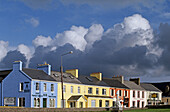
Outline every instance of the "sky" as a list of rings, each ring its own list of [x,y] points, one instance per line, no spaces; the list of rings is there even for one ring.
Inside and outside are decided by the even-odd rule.
[[[78,0],[0,0],[0,69],[3,70],[12,68],[12,63],[17,60],[21,60],[24,67],[36,68],[38,64],[42,64],[46,62],[52,65],[52,70],[60,71],[60,61],[61,55],[70,51],[75,53],[63,56],[63,62],[64,70],[71,69],[79,69],[79,74],[85,75],[89,75],[94,72],[102,72],[104,77],[111,77],[115,75],[121,75],[125,76],[125,79],[140,77],[142,82],[159,82],[170,81],[170,12],[170,0],[82,0],[84,1]]]

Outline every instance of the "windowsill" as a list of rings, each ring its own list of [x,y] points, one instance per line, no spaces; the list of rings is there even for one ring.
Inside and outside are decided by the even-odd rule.
[[[18,92],[24,92],[24,90],[21,91],[21,90]]]

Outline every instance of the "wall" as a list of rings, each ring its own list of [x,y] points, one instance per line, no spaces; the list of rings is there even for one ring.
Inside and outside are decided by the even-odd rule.
[[[31,84],[32,86],[31,92],[32,90],[31,99],[31,107],[34,107],[34,98],[40,98],[40,107],[43,107],[43,98],[47,98],[47,107],[50,107],[49,104],[50,97],[51,99],[55,99],[55,108],[57,108],[57,84],[58,83],[49,81],[37,80],[33,80]],[[36,91],[36,83],[39,83],[39,91]],[[51,84],[54,84],[54,92],[51,92]],[[45,82],[47,86],[47,90],[45,92],[44,89],[44,84]]]
[[[14,71],[13,71],[2,81],[3,91],[3,100],[5,96],[6,97],[15,97],[16,99],[16,104],[14,105],[10,105],[13,106],[18,106],[18,98],[23,98],[21,97],[25,98],[25,107],[30,107],[31,105],[31,90],[30,92],[31,84],[31,79],[28,78],[27,75],[25,75],[22,71],[16,70]],[[26,84],[28,84],[28,88],[27,90],[29,91],[19,91],[20,87],[20,84],[21,82],[24,83],[24,89],[26,88]],[[4,102],[1,104],[4,105]]]

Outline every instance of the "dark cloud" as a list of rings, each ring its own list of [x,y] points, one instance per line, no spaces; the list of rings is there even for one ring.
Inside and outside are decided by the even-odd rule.
[[[12,63],[15,61],[21,60],[23,62],[23,66],[25,67],[26,59],[24,55],[19,52],[20,51],[14,50],[16,51],[9,51],[4,59],[2,60],[0,65],[1,69],[6,68],[12,68]]]

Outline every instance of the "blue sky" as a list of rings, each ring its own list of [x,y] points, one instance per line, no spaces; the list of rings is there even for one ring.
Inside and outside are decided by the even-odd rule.
[[[77,0],[0,0],[0,62],[0,68],[10,68],[12,62],[18,59],[23,61],[26,67],[30,67],[35,68],[35,65],[46,61],[57,67],[57,71],[59,67],[60,54],[69,50],[75,51],[71,62],[65,62],[67,68],[80,68],[82,74],[88,74],[92,72],[103,72],[108,78],[111,73],[120,74],[129,77],[138,75],[144,77],[156,75],[158,78],[160,74],[169,75],[170,71],[169,70],[170,64],[165,63],[169,60],[167,54],[169,46],[166,42],[170,42],[168,36],[170,20],[170,0],[83,0],[85,1]],[[65,57],[67,61],[72,57]],[[139,60],[137,56],[143,56]],[[76,57],[82,57],[77,61]],[[131,59],[134,55],[135,53],[135,56],[132,61]],[[107,58],[113,61],[107,61]],[[55,56],[57,56],[57,60]],[[127,61],[131,60],[131,62]]]
[[[147,19],[148,19],[151,25],[154,29],[158,28],[159,24],[162,22],[168,22],[169,24],[170,13],[168,12],[170,9],[169,5],[170,3],[167,1],[162,0],[155,3],[155,1],[146,2],[139,1],[134,3],[134,0],[128,0],[128,2],[122,3],[125,1],[120,2],[120,3],[116,0],[111,1],[109,0],[105,0],[109,3],[96,3],[96,1],[92,2],[89,1],[81,3],[80,1],[72,0],[70,2],[64,1],[57,1],[57,2],[50,0],[42,0],[45,2],[41,4],[41,0],[31,0],[29,3],[28,0],[0,0],[0,31],[1,31],[0,35],[0,39],[5,41],[9,41],[11,46],[16,46],[21,43],[28,45],[32,45],[32,41],[37,35],[41,35],[54,37],[58,33],[62,32],[69,29],[72,25],[88,27],[95,23],[98,24],[102,24],[105,30],[113,26],[114,24],[119,23],[126,17],[135,14],[140,14]],[[32,18],[36,19],[40,24],[34,25],[25,20],[29,20]],[[162,15],[167,14],[167,17]]]

